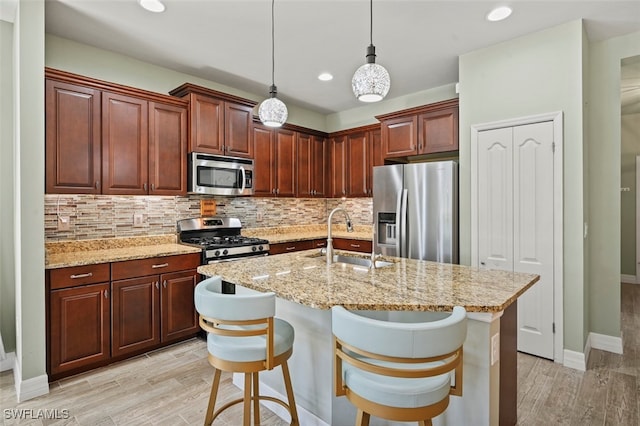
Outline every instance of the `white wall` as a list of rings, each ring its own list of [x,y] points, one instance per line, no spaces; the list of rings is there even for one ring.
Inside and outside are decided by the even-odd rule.
[[[14,223],[14,217],[13,213],[14,177],[13,159],[14,155],[13,144],[14,99],[13,94],[13,24],[0,20],[0,206],[0,223],[5,225],[0,227],[0,298],[3,302],[0,311],[0,331],[6,352],[14,352],[16,347],[15,336],[15,296],[14,251],[13,226],[6,226]]]
[[[621,112],[620,83],[621,63],[622,59],[640,54],[640,32],[591,44],[589,70],[590,74],[589,149],[590,198],[588,207],[590,218],[590,247],[589,252],[590,290],[591,301],[590,308],[590,327],[592,332],[614,336],[620,336],[620,240],[621,216],[620,212],[621,200],[620,190],[621,178]]]
[[[566,349],[583,352],[585,341],[584,318],[586,314],[583,303],[585,297],[584,254],[582,228],[584,207],[583,168],[583,34],[581,21],[574,21],[550,29],[518,38],[460,56],[459,65],[460,91],[460,231],[461,263],[470,264],[471,247],[470,186],[472,177],[470,173],[470,125],[563,110],[564,116],[564,175],[563,179],[564,197],[564,332]]]
[[[13,140],[15,173],[14,178],[14,199],[9,206],[13,207],[14,224],[16,339],[16,364],[14,371],[18,400],[28,399],[49,391],[46,372],[44,259],[44,113],[44,0],[33,0],[19,2],[14,27],[14,126],[15,132]]]

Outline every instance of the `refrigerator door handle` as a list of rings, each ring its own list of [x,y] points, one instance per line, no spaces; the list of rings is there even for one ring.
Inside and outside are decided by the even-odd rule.
[[[395,239],[396,256],[402,257],[401,247],[402,235],[402,224],[403,222],[401,217],[402,209],[402,202],[403,194],[404,190],[400,190],[397,194],[396,216],[395,225],[397,232]]]
[[[398,212],[396,221],[399,222],[400,232],[400,236],[397,240],[397,244],[398,252],[400,257],[408,257],[407,225],[407,206],[408,190],[403,188],[401,195],[399,194]]]

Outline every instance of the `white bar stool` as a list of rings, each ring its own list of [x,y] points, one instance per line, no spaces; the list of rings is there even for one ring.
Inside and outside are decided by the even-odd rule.
[[[291,425],[299,425],[298,418],[287,361],[292,354],[294,335],[294,329],[288,322],[274,317],[275,313],[275,294],[255,292],[236,286],[236,294],[222,294],[222,279],[216,276],[200,282],[195,288],[195,305],[200,317],[200,327],[207,332],[208,361],[215,369],[209,402],[205,419],[205,425],[210,425],[218,415],[228,408],[240,402],[244,402],[243,426],[251,425],[251,402],[253,402],[253,416],[255,425],[260,424],[259,400],[267,400],[278,403],[288,409],[291,416]],[[215,404],[221,376],[221,371],[245,373],[244,397],[230,402],[215,411]],[[258,373],[281,365],[289,404],[274,397],[259,395]]]
[[[334,337],[334,383],[336,396],[345,396],[358,410],[355,426],[367,426],[371,415],[394,421],[417,421],[421,426],[432,425],[431,419],[445,411],[449,404],[449,395],[462,396],[463,364],[463,343],[466,337],[467,326],[466,310],[456,306],[450,316],[436,321],[415,323],[403,323],[370,319],[348,311],[340,306],[333,306],[332,311],[332,330]],[[452,370],[454,382],[452,386]]]

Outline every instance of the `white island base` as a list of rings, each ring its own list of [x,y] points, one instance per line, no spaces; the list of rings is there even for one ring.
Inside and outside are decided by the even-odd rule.
[[[516,423],[516,330],[517,306],[515,301],[504,311],[497,313],[469,313],[467,337],[464,344],[463,391],[462,397],[451,396],[449,406],[444,413],[433,419],[434,426],[443,425],[512,425]],[[331,319],[331,311],[311,308],[300,304],[278,298],[276,308],[277,316],[290,322],[295,330],[294,350],[289,365],[301,426],[351,426],[355,424],[356,410],[345,397],[335,397],[333,386],[333,365]],[[406,311],[363,311],[362,314],[374,318],[396,321],[425,321],[437,319],[443,313]],[[286,401],[281,371],[275,370],[260,373],[261,393],[282,397]],[[380,426],[412,424],[393,422],[371,416],[370,426]],[[266,402],[266,406],[284,419],[289,420],[289,414],[279,405]],[[242,388],[242,374],[235,374],[233,383]]]

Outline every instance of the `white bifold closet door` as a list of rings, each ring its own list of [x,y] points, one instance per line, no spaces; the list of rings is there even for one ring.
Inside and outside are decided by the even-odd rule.
[[[478,134],[478,265],[486,268],[537,274],[542,278],[518,300],[518,350],[549,359],[554,359],[554,214],[553,121],[482,131]]]

